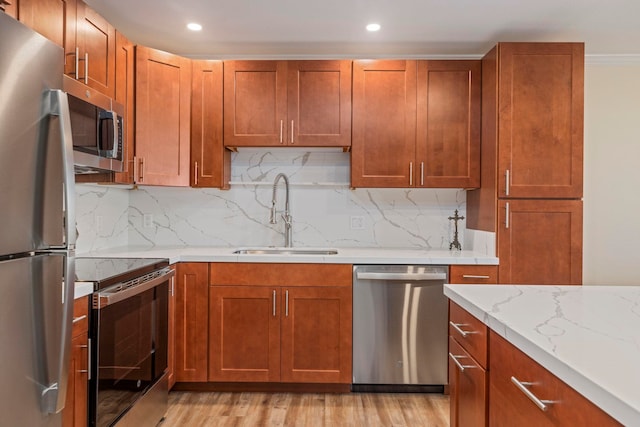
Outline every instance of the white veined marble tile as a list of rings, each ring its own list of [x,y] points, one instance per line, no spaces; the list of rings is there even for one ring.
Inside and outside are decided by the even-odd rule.
[[[456,208],[464,217],[466,205],[465,190],[446,189],[349,189],[349,154],[336,150],[299,150],[287,149],[246,149],[232,155],[231,190],[160,187],[142,187],[132,190],[91,186],[78,186],[77,199],[83,218],[77,222],[80,233],[79,252],[126,245],[141,246],[189,245],[198,246],[283,246],[285,229],[280,218],[277,224],[269,224],[273,180],[278,173],[285,173],[290,179],[290,202],[293,219],[293,241],[296,246],[380,247],[448,249],[453,236],[453,222],[448,220]],[[284,209],[284,186],[281,180],[277,190],[278,212]],[[99,209],[106,231],[96,232],[95,217]],[[465,219],[459,222],[459,239],[465,248]],[[144,225],[144,215],[151,215],[151,227]]]

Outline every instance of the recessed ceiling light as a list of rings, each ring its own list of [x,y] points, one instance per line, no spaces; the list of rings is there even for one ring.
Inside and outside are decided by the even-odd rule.
[[[367,31],[374,32],[379,31],[381,27],[380,24],[375,23],[371,23],[366,26]]]
[[[197,23],[188,23],[187,26],[188,29],[192,31],[201,31],[203,26]]]

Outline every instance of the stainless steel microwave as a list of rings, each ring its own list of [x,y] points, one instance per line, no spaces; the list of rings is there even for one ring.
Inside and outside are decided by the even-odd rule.
[[[74,155],[75,172],[83,174],[110,171],[119,172],[123,171],[123,129],[124,125],[123,116],[124,108],[108,97],[71,79],[65,79],[63,86],[68,95]]]

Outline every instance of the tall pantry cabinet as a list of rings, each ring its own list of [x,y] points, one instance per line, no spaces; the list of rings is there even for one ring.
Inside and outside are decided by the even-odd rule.
[[[584,43],[499,43],[482,60],[482,121],[481,188],[467,193],[467,226],[471,229],[495,232],[497,236],[497,255],[500,259],[499,282],[523,284],[582,284],[583,117],[584,99]]]

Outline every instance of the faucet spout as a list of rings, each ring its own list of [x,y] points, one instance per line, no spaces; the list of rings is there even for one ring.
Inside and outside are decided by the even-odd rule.
[[[277,186],[280,179],[283,179],[285,184],[285,211],[281,216],[285,226],[285,232],[284,239],[285,237],[284,247],[292,247],[292,216],[290,215],[289,192],[289,181],[287,176],[283,173],[279,173],[274,179],[272,197],[272,204],[270,214],[270,224],[277,224],[276,213],[276,204]]]

